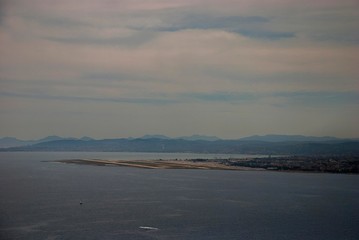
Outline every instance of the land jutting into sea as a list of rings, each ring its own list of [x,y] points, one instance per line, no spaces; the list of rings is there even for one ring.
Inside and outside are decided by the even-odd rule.
[[[93,159],[80,159],[60,160],[54,161],[57,162],[75,164],[102,166],[110,166],[131,167],[151,169],[192,169],[215,170],[250,170],[261,171],[265,170],[274,171],[305,172],[347,173],[358,174],[359,172],[359,156],[291,156],[271,157],[269,156],[264,158],[256,158],[234,159],[230,158],[226,159],[182,159],[164,160],[160,159],[154,160],[115,160]]]

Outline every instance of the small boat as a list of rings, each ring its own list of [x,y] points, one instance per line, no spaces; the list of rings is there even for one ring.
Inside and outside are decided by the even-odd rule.
[[[138,228],[149,231],[150,230],[160,230],[158,228],[146,226],[141,226]]]

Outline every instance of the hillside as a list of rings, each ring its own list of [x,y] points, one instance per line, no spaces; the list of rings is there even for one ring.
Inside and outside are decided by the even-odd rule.
[[[207,153],[220,153],[229,154],[233,153],[252,154],[262,154],[309,155],[328,154],[343,155],[354,155],[359,154],[359,141],[335,141],[313,142],[294,142],[290,141],[280,142],[248,141],[240,140],[220,140],[214,141],[194,140],[172,139],[161,139],[153,138],[145,139],[141,138],[133,139],[124,138],[122,139],[89,140],[69,139],[46,142],[39,143],[32,145],[0,149],[0,151],[78,151],[131,152],[184,152]]]

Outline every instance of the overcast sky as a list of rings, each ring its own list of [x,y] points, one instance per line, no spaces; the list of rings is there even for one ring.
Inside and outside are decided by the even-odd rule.
[[[347,137],[359,137],[359,0],[133,0],[60,0],[0,0],[0,137],[12,136],[24,139],[31,139],[51,135],[78,137],[86,135],[96,138],[135,137],[147,134],[164,134],[172,137],[196,134],[212,135],[231,139],[256,134],[293,134]]]

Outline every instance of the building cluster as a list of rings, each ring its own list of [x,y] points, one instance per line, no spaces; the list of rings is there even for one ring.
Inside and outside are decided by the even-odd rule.
[[[286,171],[297,171],[320,172],[345,173],[359,173],[359,156],[292,156],[270,157],[263,158],[235,159],[225,159],[217,160],[223,164],[231,166],[235,166],[255,168],[261,168],[269,170]]]

